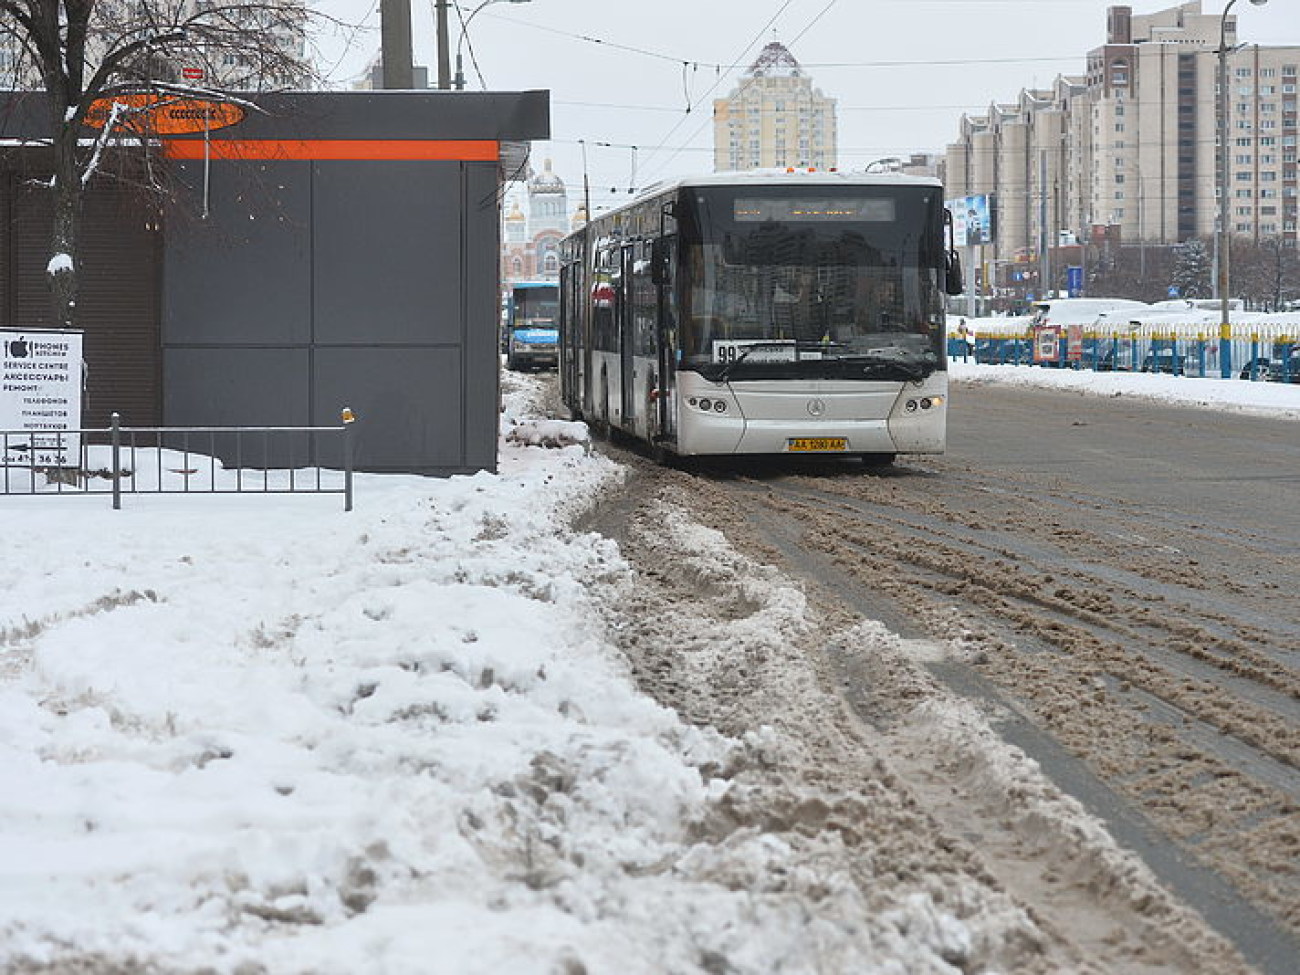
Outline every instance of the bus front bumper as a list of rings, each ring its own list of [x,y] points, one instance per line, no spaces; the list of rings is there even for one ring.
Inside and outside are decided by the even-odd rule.
[[[697,394],[681,389],[678,453],[686,454],[857,454],[942,453],[946,444],[947,374],[937,372],[922,383],[753,382],[724,385],[703,384]]]

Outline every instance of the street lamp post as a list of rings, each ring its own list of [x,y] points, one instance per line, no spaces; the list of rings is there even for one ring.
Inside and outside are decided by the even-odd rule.
[[[1232,378],[1230,303],[1229,161],[1230,157],[1230,99],[1227,66],[1228,49],[1226,38],[1226,28],[1229,12],[1238,0],[1229,0],[1222,13],[1220,27],[1220,43],[1217,50],[1218,62],[1218,78],[1219,190],[1217,240],[1218,248],[1217,287],[1220,300],[1220,378]],[[1268,0],[1249,0],[1254,5],[1262,7]]]
[[[469,15],[462,23],[456,51],[456,67],[454,83],[453,87],[457,90],[464,90],[464,78],[462,64],[462,46],[466,38],[469,26],[476,15],[486,7],[500,2],[517,3],[523,3],[530,2],[530,0],[483,0]],[[1259,0],[1252,0],[1253,3]]]

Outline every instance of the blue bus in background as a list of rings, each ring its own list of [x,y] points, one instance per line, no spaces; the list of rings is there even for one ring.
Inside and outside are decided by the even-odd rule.
[[[556,367],[558,363],[558,332],[559,298],[558,284],[554,282],[516,282],[506,286],[503,307],[503,323],[502,346],[508,368],[512,370],[545,367]]]

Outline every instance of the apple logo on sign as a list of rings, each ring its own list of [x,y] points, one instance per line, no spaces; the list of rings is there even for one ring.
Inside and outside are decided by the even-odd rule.
[[[16,358],[26,358],[29,354],[29,345],[24,336],[20,336],[15,340],[6,343],[7,355]]]

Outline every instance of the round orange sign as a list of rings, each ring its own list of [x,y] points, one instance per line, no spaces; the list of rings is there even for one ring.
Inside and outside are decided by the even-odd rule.
[[[240,106],[228,103],[149,93],[132,93],[97,99],[91,103],[84,121],[86,125],[95,128],[102,128],[114,114],[114,105],[118,106],[118,125],[131,131],[150,136],[202,133],[239,123],[245,116],[245,110]]]

